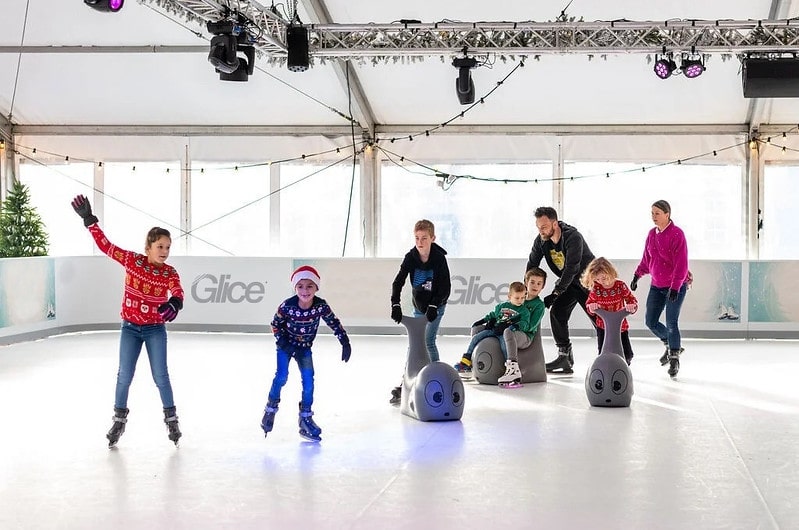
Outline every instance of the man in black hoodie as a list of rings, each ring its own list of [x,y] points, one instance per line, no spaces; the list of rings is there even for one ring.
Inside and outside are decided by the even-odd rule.
[[[551,207],[540,207],[535,210],[536,226],[539,234],[534,240],[527,264],[526,270],[539,266],[542,258],[546,260],[548,267],[560,279],[555,283],[552,293],[544,297],[545,306],[550,309],[550,320],[553,337],[558,348],[558,358],[546,364],[546,372],[572,373],[574,361],[569,333],[568,322],[576,303],[588,314],[585,306],[588,294],[580,282],[580,278],[587,265],[594,259],[594,255],[576,228],[558,220],[556,210]]]
[[[425,219],[415,222],[414,228],[415,246],[405,255],[398,272],[392,284],[391,305],[391,319],[400,324],[402,317],[400,302],[401,290],[409,276],[412,289],[412,299],[415,317],[425,315],[428,321],[425,336],[426,345],[431,362],[439,361],[439,354],[436,344],[437,333],[451,290],[450,274],[446,258],[447,251],[435,243],[435,232],[434,225],[431,221]],[[391,404],[399,404],[401,387],[397,387],[392,390]]]

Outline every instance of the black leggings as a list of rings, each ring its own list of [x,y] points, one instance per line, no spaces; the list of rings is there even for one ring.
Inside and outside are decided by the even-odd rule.
[[[631,345],[628,331],[621,331],[621,342],[624,355],[626,361],[629,365],[634,355]],[[596,329],[597,333],[597,337],[598,349],[599,353],[601,353],[605,335],[605,330],[597,327]]]

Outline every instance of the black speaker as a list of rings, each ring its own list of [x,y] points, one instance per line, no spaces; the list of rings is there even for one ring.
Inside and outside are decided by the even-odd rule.
[[[744,58],[743,63],[742,76],[743,92],[744,98],[776,98],[799,97],[799,59],[776,59]]]
[[[287,62],[287,66],[290,71],[297,72],[307,71],[309,67],[309,44],[307,27],[296,25],[289,25],[286,30],[287,53],[288,55]]]

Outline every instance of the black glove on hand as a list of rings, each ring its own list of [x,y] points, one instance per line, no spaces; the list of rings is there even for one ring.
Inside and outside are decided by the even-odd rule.
[[[486,325],[486,330],[487,328],[487,320],[484,318],[474,322],[471,326],[472,327],[474,327],[482,325]]]
[[[635,291],[637,289],[639,277],[638,275],[634,275],[629,287],[631,291]]]
[[[397,323],[400,324],[402,319],[402,312],[401,308],[399,304],[393,304],[391,310],[391,319]]]
[[[351,346],[348,340],[347,341],[342,343],[342,354],[341,358],[344,363],[348,362],[350,358],[351,354]]]
[[[677,301],[680,292],[674,289],[669,289],[668,298],[668,300],[673,303]]]
[[[286,352],[290,352],[289,348],[290,344],[289,340],[287,336],[281,336],[276,339],[276,345],[279,350]]]
[[[508,320],[500,322],[498,322],[493,328],[493,332],[497,335],[502,335],[506,329],[507,329],[512,326],[512,322]]]
[[[428,307],[426,311],[426,317],[429,322],[433,322],[437,317],[438,315],[437,310],[437,306],[433,305],[428,305]]]
[[[485,326],[487,330],[493,330],[497,323],[497,320],[494,318],[487,318],[486,321]]]
[[[98,218],[92,214],[91,206],[89,200],[83,195],[78,195],[72,200],[71,204],[76,213],[84,220],[85,227],[88,227],[98,222]]]
[[[166,323],[174,320],[183,306],[183,302],[180,298],[173,296],[166,302],[158,307],[158,311]]]
[[[545,297],[544,297],[543,301],[544,301],[545,308],[547,308],[551,307],[554,302],[560,294],[559,292],[553,291],[553,292]]]

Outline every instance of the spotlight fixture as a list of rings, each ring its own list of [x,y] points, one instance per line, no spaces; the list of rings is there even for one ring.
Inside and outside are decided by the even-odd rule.
[[[681,68],[683,75],[687,78],[695,78],[701,75],[706,70],[701,57],[689,57],[684,55],[681,64]]]
[[[84,3],[89,6],[96,10],[104,12],[117,12],[122,8],[124,4],[124,0],[84,0]]]
[[[666,54],[664,55],[656,56],[656,60],[654,64],[654,73],[661,79],[666,79],[672,75],[677,70],[677,66],[671,54]]]
[[[291,24],[286,29],[287,59],[287,69],[293,72],[302,72],[308,70],[309,66],[309,47],[308,32],[306,27],[300,24],[299,25]]]
[[[453,66],[459,69],[459,74],[456,80],[456,94],[461,105],[469,105],[475,102],[475,88],[470,71],[477,66],[477,60],[469,57],[462,58],[455,58],[452,63]]]
[[[223,20],[215,22],[209,21],[206,29],[215,35],[211,40],[208,61],[213,65],[221,80],[242,82],[247,80],[254,70],[255,60],[255,48],[248,43],[248,34],[232,20]],[[240,58],[239,53],[245,55]]]

